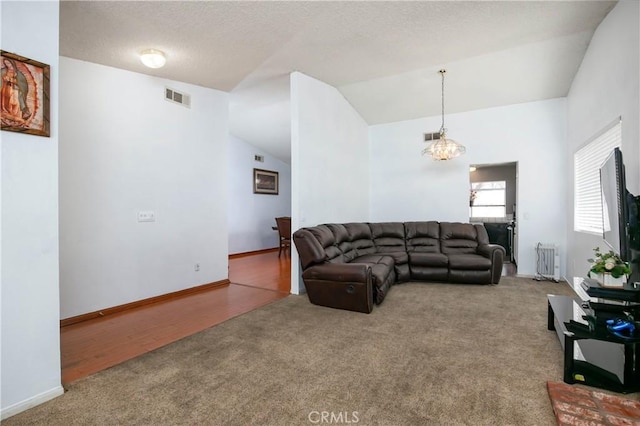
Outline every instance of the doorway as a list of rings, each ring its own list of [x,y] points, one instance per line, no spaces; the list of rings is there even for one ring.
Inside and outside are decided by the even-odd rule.
[[[509,275],[517,273],[518,237],[517,209],[518,191],[518,162],[508,162],[506,163],[482,164],[470,165],[470,196],[469,219],[470,223],[482,223],[485,227],[489,236],[490,243],[498,244],[504,247],[506,252],[505,261],[505,267]]]

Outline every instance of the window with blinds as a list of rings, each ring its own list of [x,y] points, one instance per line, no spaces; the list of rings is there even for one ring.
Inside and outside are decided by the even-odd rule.
[[[574,231],[603,235],[601,189],[600,184],[599,169],[603,162],[614,149],[621,146],[621,120],[618,120],[604,129],[600,134],[577,151],[574,155]]]

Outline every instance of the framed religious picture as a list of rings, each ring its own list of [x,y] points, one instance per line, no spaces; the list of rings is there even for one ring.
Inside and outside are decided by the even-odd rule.
[[[278,176],[278,172],[259,169],[253,168],[253,192],[259,194],[267,194],[278,195],[279,185]]]
[[[50,69],[49,65],[11,53],[0,50],[1,70],[0,99],[0,114],[1,130],[25,133],[35,135],[49,137],[50,133],[49,109]]]

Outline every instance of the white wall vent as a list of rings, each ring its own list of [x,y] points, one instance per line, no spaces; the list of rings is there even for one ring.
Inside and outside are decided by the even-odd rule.
[[[254,159],[256,162],[260,162],[263,163],[264,161],[264,156],[260,155],[254,155]]]
[[[536,246],[536,255],[537,259],[536,264],[536,272],[535,279],[538,280],[545,279],[559,282],[560,278],[559,255],[558,245],[547,243],[538,243]]]
[[[182,92],[179,92],[171,88],[165,87],[165,100],[182,105],[186,107],[190,108],[190,95]]]

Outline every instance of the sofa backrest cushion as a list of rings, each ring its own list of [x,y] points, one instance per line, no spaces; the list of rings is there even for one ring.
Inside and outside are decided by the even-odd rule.
[[[334,236],[336,245],[342,254],[344,262],[349,262],[353,260],[356,256],[356,252],[350,240],[350,236],[344,224],[327,224],[326,226],[330,229]]]
[[[440,227],[438,222],[434,221],[429,221],[425,222],[408,222],[404,223],[405,229],[407,252],[440,253]]]
[[[369,225],[371,229],[373,240],[377,253],[385,253],[406,252],[404,224],[400,222],[390,222],[386,223],[370,223]]]
[[[324,248],[319,242],[315,235],[309,231],[309,228],[303,228],[293,233],[293,239],[299,255],[300,263],[303,269],[305,269],[315,264],[319,264],[326,261],[326,253]]]
[[[440,222],[440,230],[441,250],[443,254],[474,254],[478,245],[478,233],[476,227],[472,224],[462,223]]]
[[[315,237],[323,248],[325,252],[325,261],[332,263],[344,263],[344,258],[342,253],[336,244],[336,240],[334,235],[330,228],[326,225],[319,225],[308,229]]]
[[[485,245],[490,243],[487,231],[484,225],[482,224],[474,224],[477,234],[477,238],[479,245]]]
[[[368,223],[348,223],[344,225],[349,235],[352,247],[356,251],[355,256],[360,256],[368,254],[372,254],[376,252],[370,227]]]

